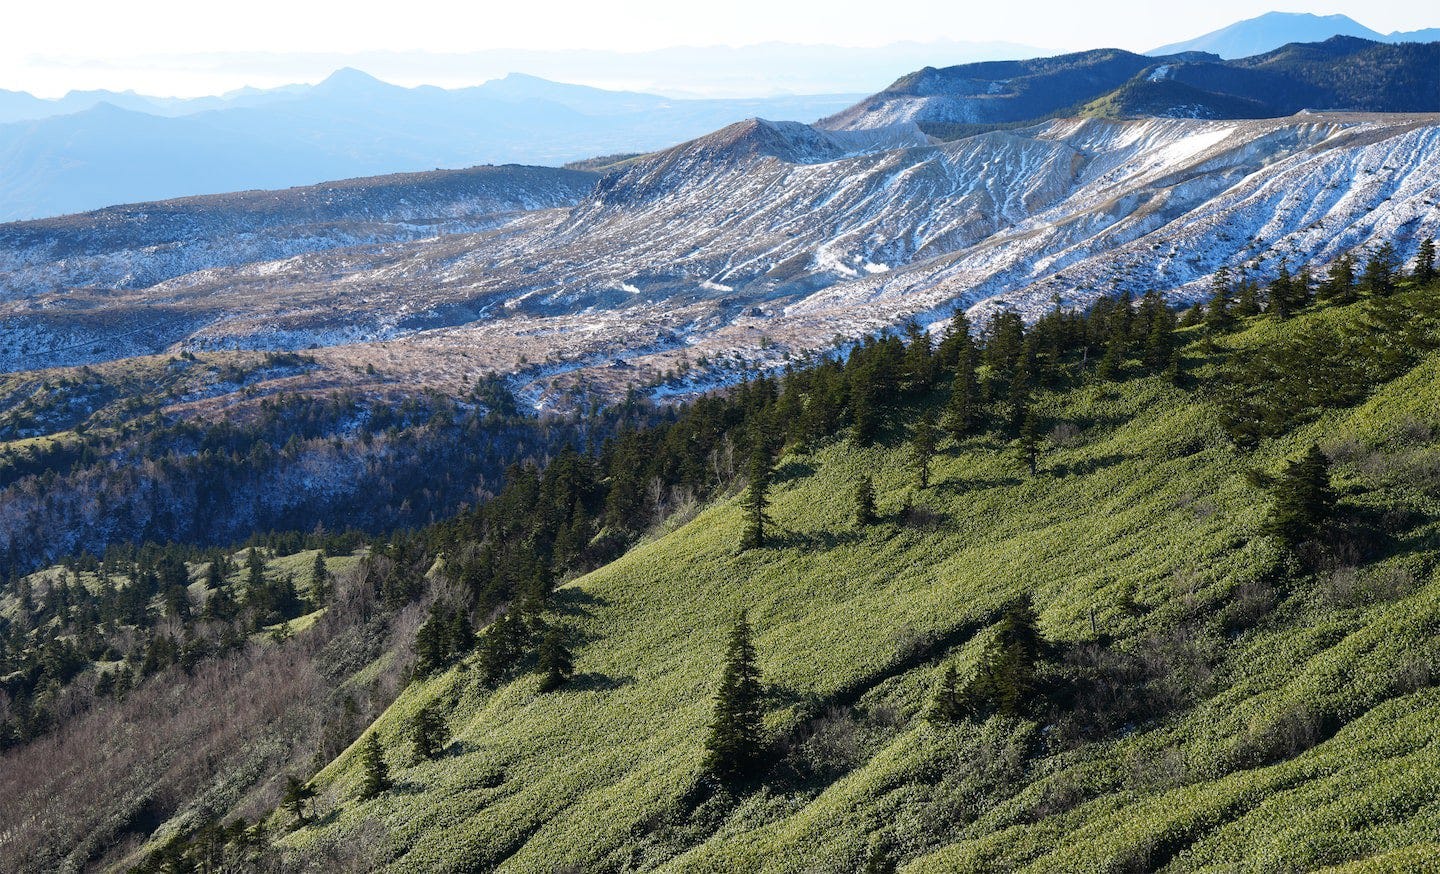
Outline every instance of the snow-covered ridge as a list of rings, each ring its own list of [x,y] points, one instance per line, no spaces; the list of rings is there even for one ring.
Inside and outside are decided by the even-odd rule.
[[[540,397],[553,385],[609,392],[688,365],[694,385],[708,384],[692,364],[738,358],[772,363],[916,316],[939,320],[960,304],[980,315],[1002,305],[1033,316],[1060,299],[1078,307],[1103,294],[1160,290],[1183,302],[1197,295],[1221,265],[1264,274],[1285,258],[1292,269],[1326,262],[1339,252],[1391,239],[1407,257],[1420,238],[1440,231],[1440,116],[1313,114],[1259,121],[1065,119],[935,146],[907,127],[859,140],[799,125],[750,122],[624,166],[573,208],[531,211],[484,231],[193,271],[144,289],[101,292],[73,289],[0,304],[0,367],[101,360],[169,346],[267,348],[334,347],[336,359],[352,365],[384,344],[386,360],[423,378],[444,368],[520,369]]]

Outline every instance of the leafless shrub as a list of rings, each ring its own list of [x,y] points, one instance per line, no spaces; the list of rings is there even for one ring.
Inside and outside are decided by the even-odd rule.
[[[1069,447],[1079,442],[1082,432],[1080,428],[1072,422],[1062,421],[1054,426],[1048,434],[1048,439],[1051,445],[1058,447]]]
[[[1333,606],[1345,608],[1360,605],[1364,600],[1364,589],[1357,569],[1352,565],[1346,565],[1334,569],[1324,576],[1321,586],[1321,591],[1325,600]]]
[[[1130,784],[1133,788],[1148,790],[1162,790],[1182,785],[1188,780],[1189,770],[1184,751],[1177,746],[1171,746],[1157,752],[1144,749],[1136,749],[1129,754],[1127,764]]]

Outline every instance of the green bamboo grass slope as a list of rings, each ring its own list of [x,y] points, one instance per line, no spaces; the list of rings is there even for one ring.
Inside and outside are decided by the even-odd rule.
[[[782,455],[770,490],[772,530],[764,548],[738,551],[747,520],[738,494],[555,591],[553,616],[573,646],[574,676],[550,693],[534,671],[489,689],[472,659],[411,685],[374,725],[393,787],[359,802],[361,740],[317,774],[314,820],[298,828],[283,810],[270,820],[294,858],[383,865],[397,871],[862,871],[1176,871],[1419,870],[1440,860],[1440,403],[1440,354],[1417,352],[1437,337],[1435,289],[1305,312],[1286,322],[1257,317],[1212,341],[1197,327],[1183,332],[1189,387],[1143,373],[1034,394],[1043,428],[1036,474],[1011,440],[996,434],[942,440],[922,490],[902,428],[945,404],[945,389],[902,411],[874,446],[839,440]],[[1358,386],[1340,405],[1259,420],[1239,446],[1225,427],[1239,401],[1211,376],[1325,334],[1369,339],[1373,355],[1351,355],[1343,373]],[[999,613],[1018,596],[1029,595],[1051,649],[1038,681],[1052,692],[1026,714],[930,719],[932,697],[950,666],[964,682],[982,668]],[[704,742],[731,623],[747,609],[766,695],[767,773],[749,785],[725,786],[703,776]],[[1266,484],[1316,443],[1329,455],[1339,517],[1365,536],[1318,561],[1292,555],[1264,531],[1272,502]],[[1339,374],[1313,345],[1281,382],[1252,384],[1251,412]],[[424,706],[442,715],[444,746],[433,760],[415,756],[409,727]],[[863,476],[873,477],[879,521],[857,527],[852,495]]]

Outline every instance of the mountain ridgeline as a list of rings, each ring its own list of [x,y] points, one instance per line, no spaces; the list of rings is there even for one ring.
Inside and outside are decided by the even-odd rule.
[[[1064,115],[1092,114],[1112,117],[1259,118],[1288,116],[1303,111],[1440,112],[1440,42],[1389,44],[1338,35],[1321,43],[1288,45],[1260,55],[1233,60],[1198,52],[1150,56],[1109,49],[1025,61],[981,63],[937,69],[930,67],[902,78],[880,93],[819,124],[836,129],[865,128],[910,121],[933,135],[947,138],[997,126],[1016,125]]]

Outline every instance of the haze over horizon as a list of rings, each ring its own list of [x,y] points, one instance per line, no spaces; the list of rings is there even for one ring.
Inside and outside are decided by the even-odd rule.
[[[1295,2],[1223,0],[1200,6],[1159,9],[1139,0],[1112,0],[1084,5],[1038,0],[1019,18],[1007,9],[965,9],[933,0],[902,0],[877,17],[872,5],[855,0],[777,4],[738,0],[720,14],[649,0],[634,0],[603,8],[568,0],[503,11],[442,0],[415,0],[398,16],[393,5],[366,0],[351,5],[344,16],[316,5],[259,0],[245,6],[202,12],[177,0],[147,0],[126,6],[84,0],[64,6],[29,6],[8,11],[9,26],[0,35],[0,88],[54,97],[75,89],[133,90],[159,96],[207,96],[246,86],[267,87],[319,80],[339,66],[357,66],[395,84],[472,85],[516,71],[604,87],[649,90],[672,95],[734,96],[861,88],[863,81],[817,75],[780,82],[766,76],[746,80],[739,70],[685,78],[673,75],[693,47],[746,48],[739,58],[762,56],[771,43],[808,47],[799,51],[821,58],[826,51],[909,48],[900,55],[961,53],[968,46],[974,54],[955,61],[982,59],[1004,52],[1033,55],[1105,46],[1144,51],[1273,11],[1344,14],[1383,33],[1434,26],[1433,14],[1410,0]]]

